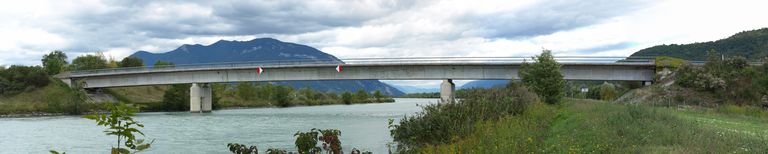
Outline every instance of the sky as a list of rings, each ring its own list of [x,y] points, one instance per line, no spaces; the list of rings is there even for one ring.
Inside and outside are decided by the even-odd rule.
[[[0,65],[39,65],[42,55],[54,50],[63,50],[71,58],[100,51],[113,58],[120,59],[136,51],[167,52],[183,44],[210,44],[220,40],[247,40],[263,37],[271,37],[284,41],[308,45],[341,58],[383,57],[444,56],[456,57],[469,56],[530,56],[538,53],[544,48],[552,50],[555,55],[588,56],[627,56],[641,49],[662,44],[682,44],[722,39],[738,32],[768,27],[768,1],[762,0],[525,0],[313,0],[220,1],[196,0],[187,1],[175,0],[140,1],[123,0],[26,0],[0,2]],[[425,83],[414,81],[390,81],[402,84],[426,84],[435,85],[438,81]]]

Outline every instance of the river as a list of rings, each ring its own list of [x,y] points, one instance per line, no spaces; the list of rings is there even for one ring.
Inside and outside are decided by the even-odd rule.
[[[163,112],[139,113],[134,117],[146,126],[141,129],[146,136],[144,138],[155,140],[151,148],[143,153],[229,153],[226,143],[238,143],[257,146],[260,152],[264,152],[267,148],[278,148],[295,151],[293,134],[299,131],[308,131],[313,128],[326,129],[339,129],[341,133],[341,141],[344,152],[348,153],[352,148],[377,153],[387,153],[387,143],[392,142],[387,126],[388,119],[398,120],[403,117],[421,111],[421,107],[417,106],[436,102],[436,99],[419,99],[397,98],[394,103],[343,105],[310,106],[283,108],[264,108],[217,110],[210,113]],[[115,145],[116,137],[103,134],[104,127],[97,126],[95,122],[78,116],[53,116],[55,117],[0,118],[0,153],[46,153],[50,150],[71,153],[109,153],[109,148]]]

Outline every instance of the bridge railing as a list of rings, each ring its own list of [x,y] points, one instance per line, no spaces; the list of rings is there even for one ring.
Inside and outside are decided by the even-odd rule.
[[[260,61],[238,62],[210,63],[187,64],[167,66],[159,66],[133,67],[108,69],[86,70],[74,71],[70,72],[70,76],[106,75],[111,74],[136,73],[175,71],[202,70],[211,69],[230,69],[245,68],[268,67],[301,66],[348,64],[474,64],[519,64],[525,62],[533,62],[532,57],[409,57],[405,58],[348,58],[340,60],[282,60]],[[624,57],[599,57],[577,56],[554,57],[557,62],[565,64],[572,63],[653,63],[653,58],[637,57],[630,58]]]

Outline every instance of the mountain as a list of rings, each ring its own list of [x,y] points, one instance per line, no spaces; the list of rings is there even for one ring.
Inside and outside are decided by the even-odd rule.
[[[292,43],[283,42],[272,38],[260,38],[247,41],[231,41],[221,40],[213,44],[206,46],[198,44],[192,45],[185,44],[172,51],[161,53],[152,53],[145,51],[138,51],[130,56],[142,58],[147,66],[152,66],[157,60],[168,61],[177,64],[188,64],[211,63],[260,61],[289,60],[308,60],[329,61],[329,63],[341,63],[341,60],[332,55],[328,54],[309,46]]]
[[[145,51],[138,51],[129,56],[142,58],[146,66],[152,66],[158,60],[163,61],[172,62],[178,65],[189,64],[215,63],[236,62],[261,61],[298,60],[315,60],[334,64],[343,62],[334,56],[309,46],[299,44],[284,42],[270,38],[260,38],[247,41],[231,41],[221,40],[210,45],[202,45],[198,44],[192,45],[185,44],[171,51],[163,53],[152,53]],[[338,92],[349,91],[354,92],[359,89],[363,89],[369,92],[379,90],[384,94],[394,96],[399,96],[405,94],[395,88],[377,80],[345,80],[343,81],[299,81],[271,82],[280,85],[287,85],[297,88],[310,87],[316,90],[325,91]]]
[[[413,86],[408,86],[396,85],[392,85],[396,88],[403,92],[408,93],[426,93],[439,92],[439,87],[429,88],[425,88]]]
[[[678,44],[664,45],[660,45],[640,50],[629,57],[646,56],[668,56],[690,60],[706,60],[706,53],[710,50],[715,50],[718,54],[722,54],[728,56],[743,56],[749,60],[753,60],[755,61],[768,56],[768,28],[762,28],[762,29],[740,32],[727,38],[714,41],[696,43],[679,45]]]
[[[509,80],[477,80],[466,83],[459,88],[457,89],[462,89],[481,88],[490,88],[498,86],[505,86],[508,82],[509,84]]]

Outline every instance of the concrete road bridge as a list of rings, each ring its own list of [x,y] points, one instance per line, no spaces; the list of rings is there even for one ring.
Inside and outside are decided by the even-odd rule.
[[[524,62],[532,62],[531,57],[411,57],[409,58],[360,58],[342,59],[343,62],[319,60],[274,61],[264,61],[181,65],[161,67],[145,67],[74,71],[60,74],[56,76],[71,86],[76,84],[83,88],[98,88],[182,84],[192,84],[190,91],[191,102],[190,107],[191,112],[206,112],[211,111],[211,101],[212,93],[210,83],[250,82],[259,81],[291,81],[314,80],[364,80],[368,79],[383,80],[443,80],[441,87],[441,102],[453,102],[455,86],[452,80],[508,80],[519,79],[518,71]],[[639,81],[649,85],[655,74],[655,64],[652,58],[598,57],[584,57],[570,56],[568,57],[554,57],[562,65],[561,70],[566,80],[630,81]]]

